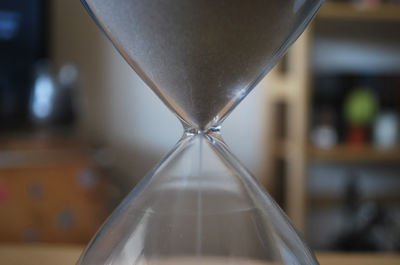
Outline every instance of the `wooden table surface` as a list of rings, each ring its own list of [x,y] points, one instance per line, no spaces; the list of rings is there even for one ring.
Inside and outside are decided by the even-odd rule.
[[[44,245],[28,246],[12,246],[0,245],[0,265],[74,265],[82,251],[82,246],[48,246]],[[349,254],[327,253],[317,253],[318,259],[321,265],[400,265],[400,254]]]

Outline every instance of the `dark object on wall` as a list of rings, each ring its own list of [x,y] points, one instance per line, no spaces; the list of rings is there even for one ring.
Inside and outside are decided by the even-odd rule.
[[[27,126],[27,108],[32,79],[31,75],[35,63],[40,59],[45,58],[47,49],[46,44],[47,32],[46,25],[47,9],[48,5],[46,0],[2,0],[0,3],[0,130],[8,129]]]

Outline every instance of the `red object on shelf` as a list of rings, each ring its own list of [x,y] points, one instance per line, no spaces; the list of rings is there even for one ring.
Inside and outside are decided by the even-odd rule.
[[[366,127],[360,126],[353,126],[349,128],[347,136],[347,140],[351,146],[365,146],[367,143],[368,142],[367,131]]]

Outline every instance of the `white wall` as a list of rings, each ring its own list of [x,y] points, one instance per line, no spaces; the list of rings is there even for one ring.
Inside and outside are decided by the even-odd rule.
[[[56,66],[66,62],[72,62],[77,64],[81,71],[82,116],[80,124],[85,137],[94,142],[102,142],[113,148],[116,152],[117,157],[116,162],[118,167],[128,175],[132,176],[132,181],[136,182],[158,161],[169,151],[182,134],[182,130],[178,121],[174,116],[139,78],[126,63],[105,38],[78,1],[62,0],[53,0],[52,55]],[[265,97],[265,89],[258,87],[237,108],[225,122],[223,128],[224,137],[233,151],[239,158],[257,177],[262,178],[264,173],[264,156],[265,146],[264,141],[266,118],[264,107]]]

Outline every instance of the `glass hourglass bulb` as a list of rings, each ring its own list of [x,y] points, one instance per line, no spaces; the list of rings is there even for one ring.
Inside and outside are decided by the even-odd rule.
[[[231,153],[221,137],[219,127],[223,120],[275,64],[312,19],[321,4],[320,0],[108,0],[82,0],[85,6],[125,59],[167,106],[179,117],[184,127],[184,135],[171,152],[140,183],[109,218],[93,239],[78,263],[82,265],[210,264],[318,264],[313,256],[283,213],[261,186]]]

